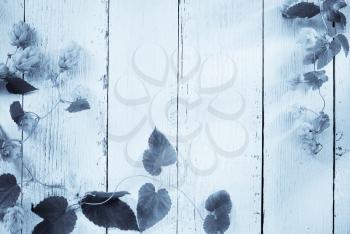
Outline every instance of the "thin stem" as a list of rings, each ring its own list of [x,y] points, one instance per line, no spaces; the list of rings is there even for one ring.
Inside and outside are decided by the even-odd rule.
[[[305,110],[310,112],[311,113],[316,114],[314,115],[319,116],[319,113],[318,113],[311,109],[304,107],[303,107]]]
[[[321,93],[320,88],[318,88],[318,92],[320,96],[321,97],[323,102],[323,106],[321,112],[324,112],[325,106],[326,104],[325,99]]]
[[[101,202],[95,203],[84,203],[86,202],[80,203],[80,205],[84,204],[89,205],[101,205],[106,203],[111,200],[117,191],[120,185],[125,181],[129,179],[140,177],[146,178],[159,183],[162,183],[162,181],[145,175],[136,175],[128,177],[127,177],[120,181],[115,188],[110,197],[105,200]],[[175,189],[181,193],[191,204],[196,210],[202,220],[204,220],[203,216],[200,211],[199,209],[192,200],[193,199],[189,198],[187,194],[183,191],[175,186],[172,185],[168,185],[169,188],[171,188]],[[73,204],[72,206],[74,206]]]
[[[56,188],[63,189],[64,187],[63,185],[59,184],[55,184],[49,185],[51,184],[44,183],[35,178],[35,177],[28,167],[23,163],[23,169],[24,167],[30,176],[31,177],[31,181],[33,181],[45,187],[52,188]]]
[[[36,129],[39,123],[40,119],[40,118],[36,113],[32,112],[25,112],[26,114],[30,114],[35,116],[35,118],[36,122],[34,126],[31,130],[31,131],[28,135],[23,141],[23,143],[25,142],[32,136]]]
[[[35,125],[29,134],[23,141],[23,143],[27,141],[34,133],[39,123],[39,119],[38,119]]]
[[[56,77],[54,79],[54,86],[56,89],[57,90],[60,102],[65,103],[73,103],[73,102],[66,100],[62,98],[62,94],[60,89],[60,85],[57,81],[57,80],[62,73],[61,71],[60,73],[58,73]]]
[[[10,58],[17,53],[18,49],[18,47],[17,47],[14,53],[10,54],[9,52],[7,55],[7,57],[5,65],[7,65]]]
[[[316,56],[314,52],[313,54],[314,60],[315,62],[313,64],[313,70],[316,71]]]
[[[44,119],[54,111],[58,106],[61,102],[61,100],[57,101],[54,105],[47,113],[40,117],[38,118],[43,119]]]
[[[59,72],[56,76],[53,81],[54,82],[54,86],[56,89],[58,93],[59,99],[62,100],[62,97],[60,89],[60,83],[58,81],[59,76],[60,78],[61,72]]]

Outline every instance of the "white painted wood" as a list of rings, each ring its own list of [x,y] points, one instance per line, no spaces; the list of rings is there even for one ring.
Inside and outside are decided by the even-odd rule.
[[[2,41],[0,49],[0,63],[6,63],[7,55],[15,52],[16,48],[10,44],[9,32],[12,30],[12,25],[22,20],[24,16],[23,0],[13,1],[7,0],[9,1],[3,1],[0,6],[0,19],[2,23],[0,29],[1,41]],[[22,98],[21,95],[9,94],[6,89],[4,84],[1,84],[0,99],[1,97],[0,114],[0,125],[2,129],[10,139],[21,139],[21,132],[18,128],[16,124],[11,118],[9,111],[9,107],[13,101],[21,101]],[[5,167],[7,168],[11,167],[10,163],[5,162],[1,160],[0,167],[0,172],[6,171]],[[17,171],[19,177],[16,178],[20,181],[21,170]]]
[[[135,175],[149,175],[142,167],[142,154],[148,147],[148,138],[155,126],[162,132],[167,135],[171,143],[175,146],[176,126],[176,61],[173,57],[177,47],[177,1],[171,0],[153,0],[149,1],[137,0],[116,0],[110,2],[110,38],[109,81],[109,114],[108,118],[109,134],[109,161],[108,165],[109,191],[113,191],[118,183],[124,178]],[[172,200],[172,207],[166,218],[143,233],[176,233],[177,207],[176,197],[177,193],[174,189],[169,189],[169,185],[176,186],[176,164],[164,169],[161,175],[153,178],[162,180],[162,184],[153,182],[157,188],[161,186],[168,189]],[[125,197],[136,213],[136,207],[138,196],[138,190],[144,183],[153,181],[138,177],[127,180],[121,184],[118,190],[126,190],[131,192],[130,196]],[[122,233],[116,229],[109,229],[108,233]]]
[[[51,58],[49,64],[56,68],[59,52],[71,41],[75,41],[82,47],[84,54],[76,74],[63,76],[62,96],[72,101],[79,92],[87,96],[92,109],[74,114],[66,113],[67,104],[62,104],[40,123],[35,133],[24,145],[24,162],[38,180],[46,184],[62,183],[66,189],[51,189],[36,183],[24,183],[23,202],[25,209],[51,195],[64,195],[72,205],[87,192],[92,190],[113,191],[122,179],[132,177],[121,184],[117,189],[130,191],[131,195],[124,197],[136,212],[139,187],[148,181],[168,189],[173,203],[168,217],[143,233],[161,234],[166,233],[203,233],[203,222],[198,212],[205,217],[204,201],[212,193],[223,188],[230,193],[233,204],[230,229],[225,233],[261,233],[262,127],[262,5],[263,1],[229,0],[206,1],[188,0],[179,1],[173,0],[100,0],[68,0],[64,1],[26,0],[25,9],[23,0],[3,0],[0,4],[0,62],[5,61],[7,53],[15,50],[9,43],[8,32],[14,24],[25,17],[27,22],[37,29],[40,47],[44,55]],[[332,126],[323,133],[320,139],[324,149],[314,157],[305,151],[298,140],[296,122],[292,122],[293,106],[303,106],[318,111],[322,106],[322,101],[316,92],[305,93],[290,89],[290,78],[314,68],[302,65],[303,50],[297,43],[299,29],[306,26],[321,27],[315,23],[319,18],[309,21],[283,19],[280,12],[281,1],[265,0],[264,63],[265,104],[264,211],[264,233],[272,234],[307,233],[332,234],[333,177]],[[336,163],[335,180],[335,219],[334,234],[350,233],[349,152],[350,127],[348,120],[349,58],[344,58],[342,51],[336,60],[336,127],[338,135]],[[164,168],[160,177],[153,177],[161,183],[136,175],[149,175],[142,167],[142,153],[147,147],[147,140],[155,126],[166,135],[174,146],[178,145],[179,164]],[[59,98],[47,75],[40,74],[33,77],[24,77],[41,90],[24,97],[24,109],[44,116]],[[0,125],[11,138],[21,139],[21,132],[11,119],[8,109],[13,101],[23,99],[18,95],[10,95],[0,90]],[[78,210],[78,219],[74,233],[106,233],[105,229],[90,223]],[[332,64],[326,68],[330,80],[320,89],[326,100],[325,112],[332,118]],[[0,161],[0,173],[12,172],[20,183],[21,167]],[[28,211],[23,233],[30,233],[35,225],[42,220]],[[137,233],[109,229],[108,234]],[[24,181],[31,177],[24,171]],[[199,212],[192,205],[188,198],[198,207]]]
[[[350,85],[349,77],[350,73],[349,61],[349,57],[345,57],[342,51],[336,58],[335,74],[336,84],[336,127],[337,137],[336,146],[335,177],[335,189],[334,193],[335,207],[335,214],[334,232],[335,234],[348,233],[350,232],[350,226],[349,222],[350,218],[350,184],[349,180],[350,172],[349,168],[350,166],[350,154],[349,156],[350,145],[349,141],[350,137],[350,123],[348,119],[350,105],[349,103],[350,97],[349,93]],[[349,6],[343,10],[349,20],[350,11]],[[349,27],[346,28],[345,34],[348,39],[350,39],[350,34]]]
[[[61,104],[45,119],[39,122],[36,132],[24,145],[24,155],[25,161],[39,180],[49,184],[62,183],[66,189],[51,189],[38,184],[30,184],[24,193],[24,202],[26,209],[30,210],[31,203],[36,203],[51,195],[62,195],[68,198],[71,205],[77,202],[76,196],[81,198],[86,192],[97,190],[106,191],[106,150],[105,146],[106,136],[107,110],[107,90],[105,86],[105,78],[107,70],[107,42],[105,36],[107,32],[107,1],[82,0],[56,1],[48,1],[26,0],[25,11],[27,22],[36,28],[40,42],[38,46],[42,49],[43,54],[51,59],[49,63],[54,69],[58,70],[57,63],[60,52],[70,41],[74,41],[82,47],[82,58],[75,74],[69,75],[62,75],[63,84],[61,89],[62,97],[67,100],[74,100],[79,93],[90,102],[91,109],[77,113],[69,113],[65,110],[68,104]],[[24,110],[36,112],[41,116],[48,112],[58,99],[57,89],[52,88],[52,84],[46,74],[33,77],[26,77],[26,79],[31,80],[40,90],[24,99]],[[90,222],[78,211],[78,220],[73,233],[105,233],[104,229],[97,226]],[[41,220],[28,211],[28,218],[25,225],[24,233],[30,233],[36,223]]]
[[[10,40],[8,34],[11,30],[13,25],[14,24],[23,19],[24,15],[23,0],[9,0],[0,2],[0,20],[1,24],[0,29],[0,39],[1,43],[0,50],[0,63],[6,63],[7,53],[13,53],[17,49],[10,45]],[[9,111],[9,107],[13,101],[22,101],[21,95],[8,94],[4,85],[0,85],[0,137],[4,137],[3,133],[5,133],[8,138],[15,139],[21,139],[21,132],[11,118]],[[16,176],[17,181],[20,185],[22,171],[20,165],[21,159],[18,159],[16,164],[6,161],[0,160],[0,175],[4,173],[10,173]],[[6,234],[7,232],[4,228],[2,223],[0,223],[0,232]],[[21,200],[19,198],[18,203],[20,204]]]
[[[261,175],[261,155],[262,101],[261,97],[262,79],[262,6],[261,1],[231,1],[227,0],[209,1],[190,0],[181,2],[181,24],[182,29],[180,53],[181,60],[180,65],[179,114],[179,152],[180,156],[179,177],[179,186],[195,203],[204,219],[207,213],[204,207],[205,201],[210,194],[219,190],[226,190],[231,196],[233,207],[231,218],[231,225],[226,233],[260,233]],[[205,233],[203,229],[203,221],[199,215],[184,196],[179,194],[179,233]]]
[[[306,26],[315,26],[315,22],[311,20],[308,25],[301,20],[288,20],[283,18],[280,11],[281,1],[273,0],[266,0],[265,5],[265,54],[265,139],[264,208],[265,212],[264,225],[264,233],[274,234],[279,233],[332,233],[332,187],[333,183],[332,130],[332,125],[322,135],[320,140],[323,145],[322,151],[314,156],[303,150],[301,144],[298,140],[298,125],[292,118],[297,115],[293,110],[293,106],[303,106],[318,111],[322,108],[322,101],[317,92],[311,91],[305,94],[301,91],[294,91],[290,89],[290,80],[300,73],[312,71],[313,67],[301,65],[304,54],[303,48],[297,44],[299,29]],[[326,102],[325,112],[330,116],[332,124],[332,65],[330,64],[326,69],[330,80],[321,88],[321,92],[325,96]],[[322,22],[319,18],[315,21]]]

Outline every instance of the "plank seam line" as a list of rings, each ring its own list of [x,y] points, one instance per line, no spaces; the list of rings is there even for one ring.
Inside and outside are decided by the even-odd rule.
[[[20,180],[21,188],[23,188],[23,181],[24,177],[23,172],[24,164],[23,160],[24,152],[24,148],[23,144],[24,138],[24,133],[22,128],[21,130],[21,178]],[[23,0],[23,21],[26,22],[26,0]],[[24,107],[24,96],[22,93],[21,97],[22,107]],[[20,202],[22,208],[23,206],[23,194],[21,191],[21,200]],[[21,234],[23,234],[23,226],[21,229]],[[25,79],[24,75],[22,75],[22,79],[24,80]]]
[[[264,32],[265,22],[265,15],[264,13],[265,9],[265,5],[264,0],[262,0],[262,121],[262,128],[261,130],[262,138],[261,165],[261,209],[260,213],[261,217],[261,234],[265,233],[264,232],[264,155],[264,150],[265,138],[264,140],[265,116],[264,118],[265,110],[264,108],[265,102],[264,96],[265,92],[265,85],[264,87],[265,81],[265,76],[264,78],[265,72],[264,65],[265,59],[264,61],[265,44],[265,40],[264,36],[265,30]]]
[[[180,69],[180,41],[182,38],[182,14],[180,19],[180,10],[181,0],[178,0],[177,3],[177,68],[176,87],[177,85],[176,92],[176,149],[177,159],[179,154],[178,152],[179,148],[178,140],[179,126],[178,114],[179,116],[179,89]],[[179,232],[179,222],[178,224],[179,216],[179,194],[178,190],[179,184],[179,165],[177,161],[176,166],[176,182],[177,192],[176,200],[177,198],[176,207],[176,234],[180,233]]]
[[[24,177],[23,172],[24,164],[23,160],[24,156],[24,132],[22,128],[21,130],[21,180],[20,185],[21,183],[21,188],[23,188],[23,181]],[[23,21],[26,22],[26,0],[23,0]],[[22,94],[21,97],[21,102],[23,108],[24,106],[24,94]],[[23,193],[21,193],[21,206],[23,206]],[[22,79],[25,80],[24,74],[23,76],[22,74]],[[22,230],[21,228],[21,232],[22,234]]]
[[[107,107],[106,110],[107,114],[106,121],[106,143],[105,141],[107,154],[106,157],[106,190],[108,193],[109,185],[109,93],[110,95],[109,88],[109,70],[110,50],[110,0],[107,0],[107,33],[106,37],[107,49],[106,67],[107,91],[106,103]],[[108,228],[106,228],[106,234],[108,234]]]
[[[332,131],[333,137],[333,158],[332,156],[333,164],[333,175],[332,182],[333,182],[332,193],[332,234],[336,233],[335,232],[335,179],[336,173],[335,175],[336,170],[336,166],[335,162],[336,156],[336,72],[335,68],[336,60],[334,56],[333,63],[333,117],[333,133]]]

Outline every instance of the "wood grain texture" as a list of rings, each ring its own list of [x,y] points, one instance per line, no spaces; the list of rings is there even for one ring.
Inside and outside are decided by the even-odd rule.
[[[10,39],[8,35],[11,30],[13,25],[19,21],[23,20],[24,15],[23,0],[13,1],[8,0],[3,2],[0,9],[0,18],[2,23],[0,28],[0,32],[2,44],[0,48],[1,63],[6,63],[7,55],[15,52],[16,48],[10,45]],[[9,111],[9,107],[12,102],[17,101],[22,101],[21,95],[9,94],[6,89],[4,84],[1,84],[0,91],[1,89],[0,96],[1,100],[0,111],[0,125],[2,129],[6,134],[9,138],[16,139],[21,139],[21,132],[18,128],[16,124],[11,118]],[[0,167],[2,168],[6,165],[11,166],[5,162],[1,162]]]
[[[316,18],[307,22],[300,20],[289,20],[282,18],[280,10],[280,1],[268,0],[265,3],[265,24],[264,33],[265,49],[264,53],[265,63],[265,140],[264,209],[265,213],[264,224],[264,233],[332,233],[332,206],[333,202],[332,191],[333,180],[332,125],[322,134],[320,141],[323,146],[322,151],[316,155],[312,155],[303,149],[302,144],[298,138],[298,133],[301,123],[294,119],[297,114],[295,107],[304,106],[317,112],[322,109],[322,100],[316,91],[305,92],[300,90],[292,90],[290,85],[293,78],[305,72],[312,71],[313,67],[303,65],[302,61],[305,54],[304,49],[297,42],[300,28],[310,26],[318,27],[323,30],[316,22],[322,22],[320,18]],[[325,112],[330,116],[332,124],[332,65],[330,64],[326,69],[330,80],[320,89],[326,100]]]
[[[187,194],[195,203],[204,219],[207,213],[204,207],[205,201],[209,195],[219,190],[226,190],[231,196],[233,203],[233,208],[231,216],[231,225],[227,233],[260,233],[261,206],[261,153],[262,101],[261,97],[262,81],[262,4],[258,1],[230,1],[226,0],[212,1],[187,0],[181,2],[181,26],[179,98],[179,158],[180,162],[179,173],[179,188]],[[198,213],[184,196],[180,193],[179,200],[179,208],[178,233],[205,233],[203,229],[203,221]]]
[[[58,71],[58,58],[61,50],[65,48],[72,40],[82,47],[82,57],[79,62],[78,69],[72,74],[64,74],[59,77],[63,82],[61,89],[62,97],[66,100],[72,101],[80,95],[87,98],[92,109],[77,113],[70,113],[65,110],[69,105],[62,104],[44,119],[40,121],[35,133],[24,145],[24,154],[25,162],[38,180],[48,184],[61,183],[67,189],[51,189],[36,183],[28,185],[24,191],[24,203],[29,211],[31,202],[35,204],[44,198],[53,195],[62,195],[68,198],[70,204],[76,203],[79,197],[83,196],[86,192],[95,190],[106,191],[106,162],[107,156],[105,147],[107,115],[107,90],[105,84],[105,80],[107,68],[107,45],[105,36],[107,31],[107,1],[81,0],[56,1],[52,0],[48,1],[26,0],[25,10],[27,22],[36,28],[39,41],[38,45],[45,57],[50,59],[48,63],[54,71]],[[59,99],[57,90],[53,88],[47,71],[44,75],[38,75],[26,78],[35,84],[40,90],[34,94],[24,97],[24,110],[36,112],[41,116],[45,115]],[[105,230],[88,221],[82,214],[77,212],[78,220],[73,233],[105,233]],[[28,212],[27,221],[23,233],[30,233],[34,225],[41,219]]]
[[[0,0],[0,62],[5,62],[7,53],[16,51],[10,44],[8,34],[14,24],[23,19],[37,30],[38,42],[47,70],[23,77],[40,90],[24,96],[8,94],[4,87],[0,86],[0,128],[12,139],[22,139],[22,132],[10,118],[9,107],[13,101],[23,101],[24,109],[45,116],[58,100],[60,96],[50,80],[50,68],[57,73],[59,53],[73,40],[82,47],[82,56],[77,71],[60,76],[62,98],[72,101],[80,95],[88,99],[92,109],[77,113],[66,112],[68,104],[61,103],[39,123],[35,133],[23,144],[23,172],[21,158],[13,164],[0,160],[0,173],[12,172],[23,187],[22,202],[26,212],[23,234],[30,233],[41,219],[30,211],[31,206],[52,195],[64,196],[74,205],[87,191],[103,191],[128,190],[131,194],[122,198],[136,212],[139,187],[150,181],[157,188],[167,188],[172,200],[172,208],[166,217],[143,234],[204,234],[203,219],[206,215],[205,201],[210,194],[221,189],[230,193],[233,204],[230,228],[224,233],[251,234],[341,234],[350,233],[350,158],[350,124],[348,120],[349,108],[350,71],[349,60],[342,52],[337,56],[334,67],[330,63],[325,69],[329,78],[320,90],[326,102],[324,111],[329,115],[331,126],[318,138],[324,149],[315,156],[305,150],[298,135],[303,122],[297,119],[298,107],[303,106],[316,112],[321,111],[323,103],[317,91],[293,89],[291,82],[296,76],[314,69],[301,63],[306,52],[298,42],[300,28],[311,27],[324,31],[320,16],[308,20],[284,19],[281,14],[281,0],[218,0],[214,1],[186,0]],[[178,164],[163,168],[161,176],[152,177],[146,172],[142,163],[143,152],[148,148],[148,138],[155,127],[166,135],[178,153]],[[90,222],[77,210],[78,220],[73,233],[103,234],[137,233],[99,227]],[[65,188],[48,187],[58,183]],[[350,39],[350,31],[346,28],[346,36]],[[343,11],[349,17],[349,7]],[[336,116],[333,127],[333,109]],[[0,234],[4,232],[0,221]],[[33,175],[37,181],[30,180]]]
[[[350,98],[349,90],[350,88],[350,82],[349,78],[350,74],[349,57],[345,57],[343,51],[336,57],[335,66],[335,85],[336,93],[335,97],[336,109],[336,149],[335,172],[335,184],[334,199],[335,203],[334,218],[334,234],[349,233],[350,231],[350,184],[349,180],[350,174],[350,159],[349,155],[350,145],[349,138],[350,140],[350,124],[348,117],[350,106],[349,102]],[[349,6],[343,11],[348,19],[350,15],[350,11]],[[348,25],[344,34],[349,40],[350,36],[350,31]]]
[[[6,1],[2,1],[0,5],[0,19],[1,23],[0,30],[0,37],[1,41],[0,52],[0,63],[6,63],[7,53],[13,53],[17,49],[10,45],[10,39],[8,35],[11,30],[13,25],[19,21],[23,20],[24,14],[24,9],[23,0],[8,0]],[[4,84],[0,84],[0,135],[2,138],[4,133],[8,138],[13,139],[21,139],[21,132],[15,123],[11,118],[9,111],[9,107],[13,101],[17,101],[22,102],[22,97],[19,95],[9,94],[6,90]],[[6,173],[10,173],[16,176],[17,181],[20,185],[21,181],[22,172],[21,163],[20,157],[15,163],[4,161],[0,159],[0,174]],[[0,222],[0,232],[5,232],[2,222]],[[20,203],[20,199],[17,201]]]
[[[113,191],[118,183],[125,178],[134,175],[148,175],[142,164],[142,154],[148,147],[148,138],[155,127],[166,135],[174,147],[176,143],[176,133],[177,125],[176,104],[177,92],[176,67],[177,61],[174,53],[177,49],[177,1],[169,0],[153,0],[149,1],[135,0],[126,1],[122,0],[111,1],[110,10],[110,25],[109,94],[109,116],[108,120],[109,132],[109,165],[108,169],[109,191]],[[126,190],[131,192],[130,196],[125,197],[135,212],[138,196],[138,190],[145,182],[152,182],[156,188],[163,187],[169,190],[172,201],[172,207],[166,218],[143,233],[176,233],[177,209],[177,192],[168,186],[176,186],[177,180],[176,164],[163,169],[162,175],[153,178],[161,180],[161,184],[142,177],[131,178],[121,183],[117,190]],[[109,233],[119,233],[122,231],[110,228]]]

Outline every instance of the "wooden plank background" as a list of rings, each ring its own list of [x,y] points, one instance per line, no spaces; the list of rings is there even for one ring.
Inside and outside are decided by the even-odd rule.
[[[332,126],[323,133],[321,139],[323,146],[322,151],[315,156],[306,153],[297,140],[298,130],[295,130],[295,122],[292,117],[295,108],[301,106],[317,111],[321,110],[323,104],[317,92],[304,92],[290,89],[290,80],[295,76],[306,72],[313,71],[313,66],[306,66],[301,63],[305,55],[304,48],[297,43],[299,31],[303,25],[297,20],[288,20],[281,18],[279,0],[267,0],[265,4],[264,16],[265,14],[264,39],[265,51],[264,56],[265,106],[264,185],[264,232],[269,233],[332,233],[333,179],[333,140]],[[325,97],[326,101],[325,113],[329,113],[332,122],[333,103],[332,80],[333,67],[331,63],[325,68],[330,79],[320,90]]]
[[[82,47],[82,58],[76,73],[63,76],[62,96],[72,100],[81,92],[87,97],[92,109],[71,115],[63,103],[38,125],[36,132],[23,146],[23,157],[15,164],[0,161],[0,173],[12,172],[23,187],[21,203],[26,209],[51,195],[63,195],[73,204],[89,190],[113,191],[120,181],[130,176],[145,174],[142,164],[142,153],[147,147],[147,139],[155,127],[164,133],[178,150],[178,164],[165,169],[156,185],[166,187],[172,199],[172,208],[166,218],[144,233],[192,234],[203,233],[204,203],[209,194],[225,188],[230,194],[233,202],[231,225],[226,233],[309,234],[350,233],[350,153],[350,125],[348,119],[350,82],[348,78],[350,72],[349,59],[340,54],[326,69],[330,80],[320,89],[326,101],[325,112],[329,114],[331,125],[322,135],[323,150],[315,156],[308,155],[296,140],[291,118],[293,106],[302,105],[314,109],[322,109],[322,102],[316,93],[303,93],[289,89],[289,80],[296,74],[311,71],[313,67],[302,65],[303,49],[297,44],[299,29],[304,26],[302,22],[283,19],[280,10],[282,2],[277,0],[220,0],[215,1],[185,0],[1,0],[0,5],[0,55],[3,60],[15,49],[9,45],[8,32],[14,23],[24,20],[35,28],[39,39],[38,45],[44,55],[51,58],[50,65],[56,65],[61,50],[73,40]],[[10,118],[8,107],[13,101],[20,100],[25,110],[44,115],[56,102],[59,96],[45,73],[34,77],[24,76],[40,90],[24,96],[0,93],[0,127],[10,138],[19,139],[25,136]],[[73,233],[125,233],[115,229],[104,229],[93,225],[78,211],[78,221]],[[133,193],[127,199],[132,208],[136,209],[138,188],[148,179],[133,176],[117,188]],[[40,219],[28,211],[22,233],[30,233]],[[53,188],[36,183],[25,183],[29,176],[26,168],[30,169],[36,179],[48,185],[61,184],[64,188]],[[318,28],[316,19],[309,23]],[[194,208],[188,199],[192,200],[199,210]]]

